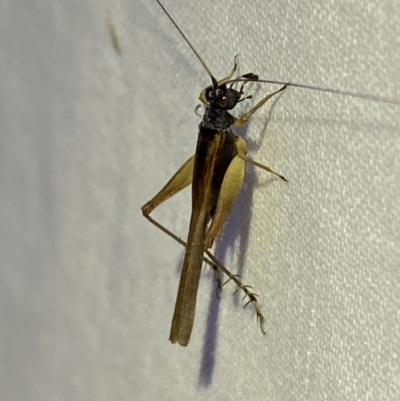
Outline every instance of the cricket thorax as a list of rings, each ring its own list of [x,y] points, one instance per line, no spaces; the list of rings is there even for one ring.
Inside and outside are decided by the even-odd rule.
[[[235,119],[230,113],[225,110],[223,110],[210,106],[212,107],[207,107],[205,113],[201,122],[199,126],[200,130],[205,129],[218,130],[226,130],[234,123]]]

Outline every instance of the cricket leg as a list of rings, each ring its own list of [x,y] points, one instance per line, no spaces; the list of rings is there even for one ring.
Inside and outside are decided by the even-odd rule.
[[[270,98],[286,89],[286,85],[285,85],[278,90],[270,94],[269,94],[265,97],[258,103],[249,111],[237,119],[235,121],[234,125],[239,127],[243,125],[248,122],[251,116],[267,102]]]
[[[214,213],[213,214],[211,223],[206,233],[204,240],[204,248],[207,249],[211,248],[215,238],[221,231],[222,227],[230,213],[232,207],[238,195],[244,181],[245,167],[245,161],[236,155],[229,165],[222,182],[217,201]]]
[[[274,171],[270,168],[262,164],[255,161],[245,154],[238,154],[238,158],[239,156],[240,158],[248,163],[265,170],[277,176],[283,180],[283,181],[288,182],[288,180],[282,175]]]
[[[212,219],[211,223],[205,235],[204,244],[205,249],[209,249],[212,245],[214,240],[221,230],[223,225],[230,213],[232,207],[239,193],[244,179],[245,169],[245,162],[250,163],[280,177],[282,179],[287,182],[287,179],[283,176],[275,172],[271,169],[253,160],[247,156],[246,144],[242,137],[236,137],[236,146],[237,154],[231,162],[225,174],[221,187]]]
[[[141,207],[144,218],[145,217],[154,225],[169,236],[176,240],[179,243],[186,247],[186,243],[165,227],[152,218],[150,214],[156,207],[192,183],[194,156],[191,156],[172,177],[162,189],[149,201]]]
[[[231,162],[225,174],[221,187],[212,221],[205,235],[204,243],[205,253],[217,267],[221,270],[238,286],[238,290],[242,290],[249,299],[248,303],[252,303],[258,319],[260,323],[261,330],[265,333],[263,327],[264,320],[259,303],[258,304],[256,294],[250,291],[248,286],[242,284],[238,277],[229,272],[208,250],[212,245],[214,240],[221,230],[223,225],[227,218],[241,188],[244,179],[245,167],[245,162],[249,162],[274,174],[287,181],[284,177],[276,173],[271,169],[259,163],[255,162],[246,156],[246,143],[241,137],[237,137],[236,144],[237,156]]]
[[[170,237],[186,248],[187,244],[186,242],[176,235],[175,234],[149,215],[145,215],[146,219],[151,223]],[[215,265],[213,261],[206,257],[203,257],[203,261],[207,263],[213,269],[215,282],[216,281],[217,282],[218,290],[221,290],[223,284],[222,283],[222,278],[217,266]]]
[[[172,177],[167,183],[152,199],[142,206],[142,214],[146,217],[158,206],[165,201],[192,183],[193,172],[194,164],[194,156],[193,156],[187,160]]]
[[[252,159],[247,154],[246,148],[244,140],[240,139],[237,144],[238,157],[239,157],[248,163],[265,170],[277,176],[286,182],[289,182],[284,176],[276,172],[270,168],[262,164],[257,162]],[[235,121],[234,125],[239,126],[243,125],[248,121],[252,114],[265,104],[270,98],[284,90],[287,86],[284,86],[277,91],[273,93],[268,95],[263,99],[252,109],[248,112],[243,115]]]
[[[237,69],[239,56],[237,54],[234,58],[234,65],[229,74],[224,78],[218,81],[218,86],[220,86],[227,83],[232,80],[232,78],[235,73]],[[238,78],[242,78],[244,83],[247,80],[252,81],[256,81],[258,80],[258,76],[252,73],[248,73]]]
[[[230,280],[234,281],[237,286],[238,286],[238,290],[242,290],[249,299],[249,301],[244,305],[244,309],[249,303],[252,303],[255,310],[257,316],[257,320],[259,320],[260,324],[260,328],[263,333],[266,334],[264,330],[264,323],[265,319],[261,311],[261,308],[257,300],[258,295],[254,293],[249,290],[250,286],[245,285],[241,283],[237,276],[233,274],[216,258],[214,256],[208,249],[205,252],[215,265],[228,276]]]
[[[233,67],[227,77],[224,78],[218,81],[218,86],[222,85],[231,80],[237,69],[238,63],[238,56],[237,54],[234,58],[234,63]]]
[[[177,236],[171,231],[150,216],[150,214],[156,207],[192,183],[194,157],[193,156],[187,160],[162,189],[149,201],[142,207],[143,216],[151,223],[186,248],[187,243]],[[214,263],[204,256],[203,260],[212,267],[219,290],[222,286],[222,279],[219,272]]]
[[[225,174],[221,187],[212,221],[206,233],[204,240],[204,245],[205,253],[216,266],[228,276],[230,280],[234,281],[239,290],[243,291],[249,299],[245,306],[252,303],[259,321],[262,332],[265,333],[263,328],[264,318],[259,304],[257,300],[257,295],[249,290],[250,287],[243,284],[236,275],[232,274],[221,262],[216,259],[208,249],[211,247],[215,238],[220,232],[224,223],[226,220],[237,197],[243,183],[245,171],[245,160],[239,157],[240,154],[245,153],[245,141],[241,138],[237,136],[236,146],[238,151],[238,155],[232,160]]]

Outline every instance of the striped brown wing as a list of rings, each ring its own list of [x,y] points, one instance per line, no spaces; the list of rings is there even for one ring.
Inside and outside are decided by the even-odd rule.
[[[235,137],[231,130],[219,131],[202,129],[199,133],[194,166],[192,188],[192,211],[186,250],[170,333],[170,341],[184,346],[188,345],[194,321],[197,293],[203,258],[204,246],[204,238],[207,225],[214,211],[220,187],[226,171],[231,161],[236,154]]]

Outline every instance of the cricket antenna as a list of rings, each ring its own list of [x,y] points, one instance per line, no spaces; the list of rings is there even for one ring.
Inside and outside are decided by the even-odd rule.
[[[366,94],[361,94],[349,91],[345,91],[327,88],[318,87],[316,86],[312,86],[290,82],[286,82],[269,80],[258,80],[257,82],[269,83],[274,84],[284,85],[288,86],[317,91],[325,92],[351,97],[371,100],[381,102],[393,104],[400,105],[400,101],[392,98]]]
[[[209,69],[203,60],[195,49],[191,43],[187,38],[183,32],[176,23],[172,17],[159,0],[156,0],[159,5],[172,23],[178,31],[182,37],[189,46],[206,71],[210,77],[212,81],[214,87],[217,87],[218,85],[216,78],[214,77]]]

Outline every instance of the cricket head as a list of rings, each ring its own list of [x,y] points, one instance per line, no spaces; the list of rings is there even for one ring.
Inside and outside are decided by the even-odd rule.
[[[213,84],[203,90],[200,95],[200,100],[206,105],[223,110],[231,110],[240,102],[246,99],[250,99],[252,96],[243,97],[244,91],[244,87],[247,82],[257,81],[259,77],[254,74],[250,73],[231,80],[224,79],[218,83],[215,78],[211,76]],[[239,90],[234,89],[233,86],[241,81],[241,85]]]
[[[224,83],[223,85],[219,85],[215,86],[214,85],[210,86],[205,89],[205,99],[207,103],[211,106],[213,106],[223,110],[230,110],[234,108],[240,100],[242,94],[236,90],[232,88],[228,88]]]

